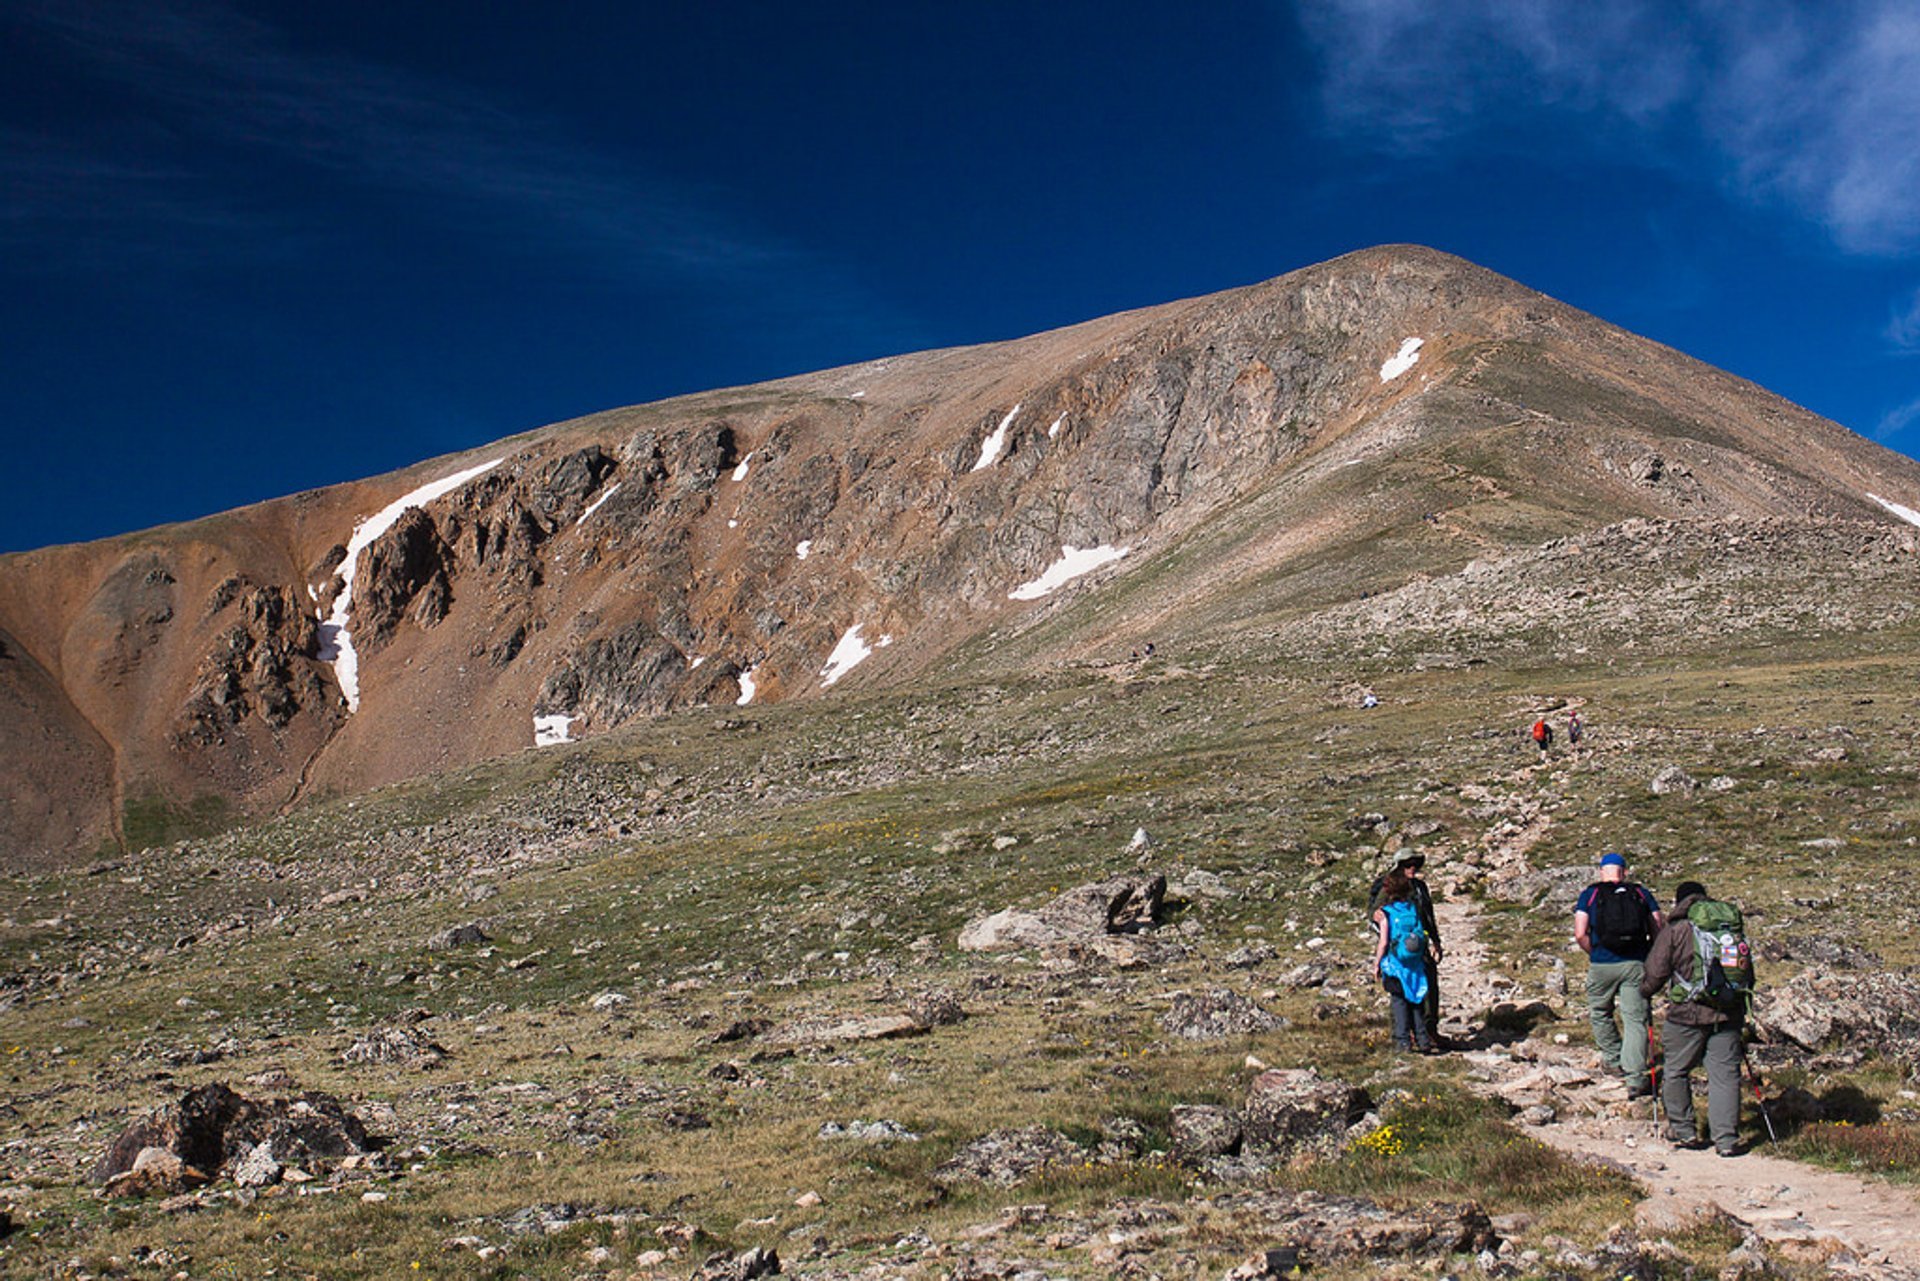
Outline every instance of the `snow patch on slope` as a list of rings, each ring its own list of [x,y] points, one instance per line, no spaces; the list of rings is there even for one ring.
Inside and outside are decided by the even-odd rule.
[[[537,715],[533,718],[536,747],[542,747],[574,742],[569,727],[578,716],[565,714]]]
[[[999,459],[1004,451],[1008,429],[1020,411],[1021,405],[1017,403],[999,423],[997,428],[985,438],[982,444],[979,459],[970,470],[976,472],[992,465]]]
[[[743,457],[731,474],[732,481],[737,482],[743,481],[747,477],[752,456],[751,450],[747,455]]]
[[[855,624],[840,638],[821,673],[822,687],[831,687],[856,666],[871,655],[873,647],[867,644],[861,636],[861,625]],[[884,646],[892,641],[890,636],[881,638],[880,644]]]
[[[741,691],[735,705],[745,706],[751,703],[757,691],[754,675],[755,668],[749,667],[740,672],[737,680]]]
[[[359,710],[358,659],[348,628],[354,579],[360,554],[395,524],[404,511],[429,503],[498,465],[504,458],[497,458],[413,490],[356,525],[339,570],[342,586],[327,618],[320,623],[320,660],[332,662],[337,681],[347,701],[349,713]]]
[[[1880,497],[1868,491],[1865,496],[1902,520],[1920,527],[1920,511]]]
[[[576,521],[576,527],[581,525],[598,510],[601,506],[615,495],[621,487],[621,483],[617,482],[612,485],[582,513]]]
[[[807,559],[811,552],[812,546],[812,540],[802,540],[795,546],[795,554],[798,559],[803,560]]]
[[[1384,383],[1399,377],[1413,368],[1419,359],[1419,351],[1425,341],[1419,337],[1408,337],[1402,343],[1396,355],[1382,364],[1379,372],[1380,380]]]
[[[1110,545],[1081,549],[1066,544],[1061,556],[1039,577],[1012,590],[1008,598],[1016,600],[1034,600],[1043,598],[1067,583],[1129,554],[1130,548],[1116,548]]]

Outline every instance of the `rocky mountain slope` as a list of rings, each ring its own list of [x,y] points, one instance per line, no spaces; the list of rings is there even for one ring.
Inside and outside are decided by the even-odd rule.
[[[428,774],[693,706],[814,700],[855,685],[890,688],[995,678],[1195,639],[1417,626],[1446,613],[1454,582],[1484,583],[1515,555],[1561,557],[1535,574],[1537,608],[1551,612],[1582,571],[1581,548],[1642,560],[1670,534],[1733,522],[1764,532],[1740,550],[1707,537],[1698,556],[1745,565],[1737,599],[1833,609],[1832,576],[1806,575],[1772,548],[1800,548],[1840,575],[1861,546],[1898,558],[1913,550],[1900,508],[1920,505],[1920,467],[1758,389],[1459,260],[1421,248],[1367,250],[1251,287],[988,346],[932,352],[591,416],[408,470],[117,539],[0,558],[0,857],[11,867],[52,864]],[[1621,620],[1586,604],[1603,631]]]

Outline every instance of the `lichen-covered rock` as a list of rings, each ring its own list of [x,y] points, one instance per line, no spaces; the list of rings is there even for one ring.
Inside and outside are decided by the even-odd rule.
[[[1173,1154],[1184,1161],[1197,1162],[1232,1153],[1240,1146],[1241,1124],[1238,1114],[1231,1109],[1208,1105],[1177,1105],[1170,1110],[1168,1128]]]
[[[1192,1040],[1213,1040],[1282,1030],[1289,1026],[1288,1021],[1266,1010],[1247,998],[1227,989],[1210,989],[1199,993],[1180,993],[1174,997],[1170,1009],[1162,1016],[1161,1025],[1172,1036]]]
[[[1698,786],[1697,782],[1683,769],[1677,765],[1668,765],[1656,773],[1649,783],[1650,790],[1656,795],[1681,794],[1692,793]]]
[[[1253,1082],[1242,1110],[1243,1140],[1248,1148],[1268,1152],[1285,1160],[1298,1156],[1331,1156],[1346,1142],[1349,1127],[1366,1115],[1369,1101],[1365,1090],[1339,1081],[1322,1078],[1313,1068],[1263,1071]]]
[[[1021,1128],[996,1130],[970,1141],[933,1172],[934,1182],[944,1184],[979,1182],[1006,1185],[1016,1184],[1054,1167],[1070,1167],[1087,1161],[1088,1152],[1057,1131],[1038,1125]]]
[[[360,1036],[340,1054],[342,1063],[361,1065],[397,1065],[417,1069],[435,1066],[449,1057],[448,1050],[415,1028],[393,1026],[375,1029]]]

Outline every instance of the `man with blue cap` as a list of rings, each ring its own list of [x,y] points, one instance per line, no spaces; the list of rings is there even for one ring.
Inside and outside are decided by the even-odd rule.
[[[1587,994],[1593,1037],[1607,1073],[1624,1077],[1630,1099],[1652,1095],[1649,1073],[1649,1000],[1640,992],[1647,958],[1665,918],[1652,892],[1628,879],[1625,856],[1609,851],[1599,859],[1598,879],[1581,892],[1575,904],[1573,940],[1590,959]]]

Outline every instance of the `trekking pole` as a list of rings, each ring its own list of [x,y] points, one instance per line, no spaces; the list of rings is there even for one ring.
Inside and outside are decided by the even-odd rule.
[[[1751,1082],[1757,1105],[1761,1113],[1771,1143],[1778,1144],[1778,1136],[1762,1093],[1762,1083],[1759,1072],[1752,1064],[1746,1045],[1743,1040],[1742,1045],[1742,1061]]]

